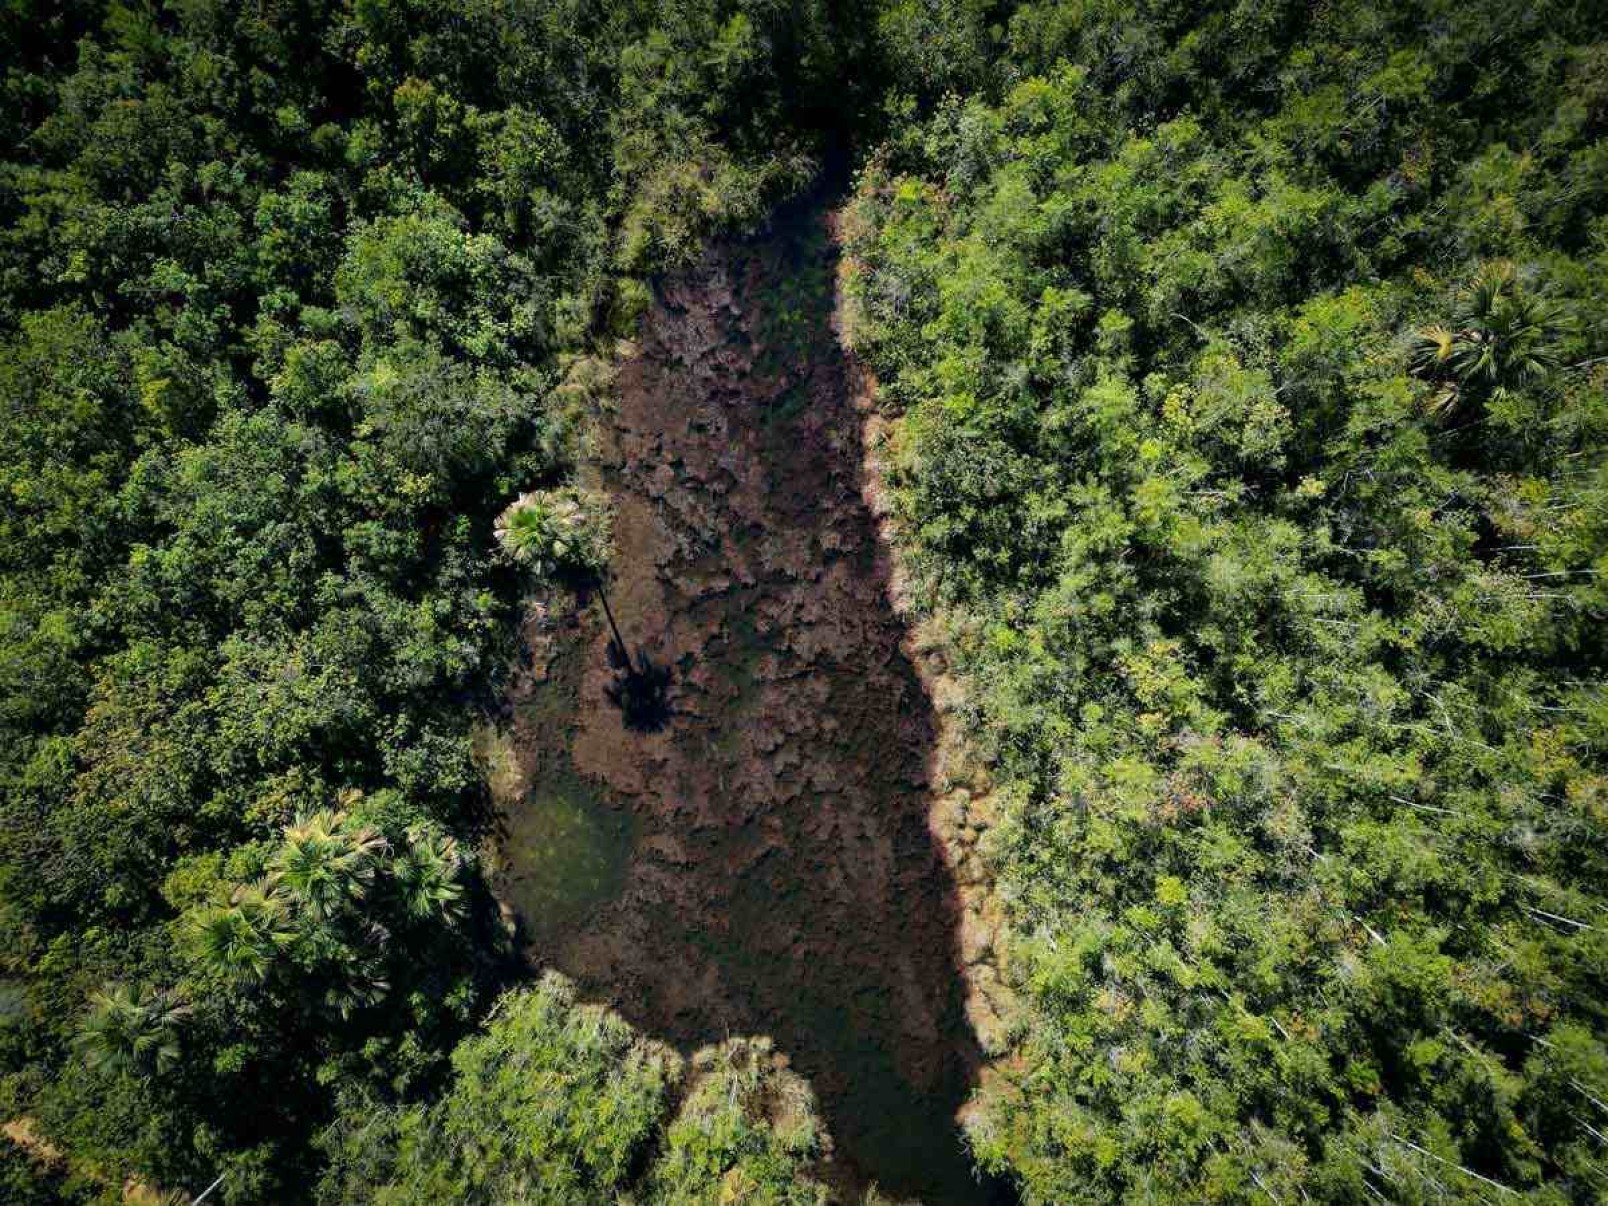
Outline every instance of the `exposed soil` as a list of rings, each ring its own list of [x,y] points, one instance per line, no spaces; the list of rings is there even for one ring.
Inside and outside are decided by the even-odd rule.
[[[776,234],[712,251],[698,268],[663,285],[619,374],[617,406],[601,425],[603,482],[616,510],[610,599],[626,640],[673,669],[671,722],[659,733],[630,732],[605,697],[607,633],[597,607],[535,606],[525,628],[531,663],[514,690],[513,786],[522,802],[508,810],[498,883],[538,963],[559,968],[647,1031],[690,1050],[740,1034],[768,1034],[816,1088],[836,1150],[825,1172],[847,1197],[874,1181],[887,1194],[933,1202],[980,1202],[955,1121],[983,1062],[967,1017],[959,933],[963,914],[947,855],[932,831],[938,723],[889,599],[889,566],[864,496],[862,430],[831,324],[834,253],[819,211],[779,224]]]

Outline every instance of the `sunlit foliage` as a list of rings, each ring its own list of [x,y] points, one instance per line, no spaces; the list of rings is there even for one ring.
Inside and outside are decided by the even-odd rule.
[[[1604,48],[1582,9],[1489,4],[1170,5],[1023,4],[993,33],[1004,42],[919,121],[899,124],[863,171],[849,219],[849,329],[875,368],[890,413],[900,535],[952,635],[970,688],[966,718],[1000,766],[1002,819],[990,848],[1011,917],[1010,969],[1025,1002],[1005,1075],[984,1092],[970,1132],[975,1153],[1039,1201],[1423,1201],[1532,1192],[1539,1201],[1596,1201],[1606,1191],[1599,1101],[1608,1100],[1603,923],[1608,874],[1603,631],[1608,599],[1608,333]]]

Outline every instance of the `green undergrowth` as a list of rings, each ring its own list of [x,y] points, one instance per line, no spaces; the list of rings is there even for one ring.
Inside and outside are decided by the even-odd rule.
[[[599,1006],[577,1004],[571,984],[550,972],[535,987],[513,990],[496,1003],[482,1034],[461,1044],[453,1056],[451,1084],[435,1104],[399,1110],[362,1098],[343,1101],[339,1117],[320,1140],[331,1158],[318,1198],[328,1202],[601,1203],[620,1201],[685,1205],[715,1201],[822,1203],[827,1194],[807,1173],[824,1144],[808,1084],[779,1063],[766,1040],[735,1039],[698,1053],[688,1062]]]

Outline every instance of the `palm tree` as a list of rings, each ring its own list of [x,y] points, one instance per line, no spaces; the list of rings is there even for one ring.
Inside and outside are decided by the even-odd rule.
[[[388,935],[382,927],[374,926],[361,947],[336,940],[327,943],[323,952],[323,965],[325,973],[324,1006],[348,1020],[357,1010],[380,1004],[389,992],[390,986],[381,957],[376,953],[386,947]]]
[[[606,508],[598,500],[575,489],[533,491],[520,496],[497,518],[494,533],[509,557],[542,579],[566,575],[586,580],[598,576],[608,559],[608,520]]]
[[[285,899],[271,882],[263,880],[236,888],[228,905],[213,905],[199,909],[189,917],[189,934],[192,947],[202,964],[229,979],[264,980],[281,952],[295,940],[295,932],[291,925]]]
[[[269,861],[269,883],[290,896],[314,921],[325,922],[349,904],[363,899],[373,882],[379,857],[386,847],[384,837],[371,827],[350,828],[346,812],[322,810],[286,828],[282,844]]]
[[[140,1075],[165,1072],[180,1059],[178,1027],[191,1008],[172,994],[145,985],[138,987],[121,983],[109,983],[90,995],[90,1010],[80,1031],[79,1045],[86,1062],[93,1067],[114,1072],[128,1072]]]
[[[438,833],[431,827],[417,825],[409,828],[405,848],[392,862],[391,875],[405,912],[414,919],[421,920],[438,917],[450,923],[458,921],[462,917],[464,890],[459,878],[463,859],[456,839]]]
[[[1442,383],[1432,405],[1442,416],[1453,412],[1468,394],[1478,399],[1533,384],[1560,367],[1558,341],[1565,327],[1563,313],[1553,302],[1525,288],[1513,263],[1501,260],[1484,266],[1460,296],[1456,327],[1434,324],[1416,333],[1409,356],[1416,374]]]
[[[606,590],[604,571],[609,559],[609,518],[605,502],[574,489],[531,492],[520,496],[499,516],[494,532],[508,555],[542,579],[565,577],[596,591],[612,635],[606,654],[616,680],[607,690],[608,697],[619,707],[629,728],[654,732],[666,723],[670,714],[668,697],[670,670],[656,665],[641,648],[634,659],[616,621]]]

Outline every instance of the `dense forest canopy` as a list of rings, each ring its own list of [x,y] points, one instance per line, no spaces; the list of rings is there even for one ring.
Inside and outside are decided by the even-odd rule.
[[[967,1118],[971,1155],[1030,1201],[1599,1201],[1608,1190],[1608,647],[1608,43],[1600,4],[1498,0],[1296,3],[451,0],[13,4],[0,13],[0,955],[0,1198],[35,1201],[115,1199],[128,1181],[225,1200],[821,1200],[811,1165],[825,1146],[810,1089],[761,1039],[739,1039],[688,1061],[518,961],[476,864],[488,811],[472,733],[515,655],[521,592],[548,557],[507,555],[497,521],[518,498],[572,499],[590,412],[658,274],[694,263],[709,236],[751,227],[845,157],[856,173],[843,218],[844,338],[874,372],[890,426],[897,537],[967,684],[964,719],[1004,785],[987,852],[1010,918],[1009,971],[1022,1003]]]
[[[407,1103],[448,1084],[452,1048],[516,968],[471,854],[484,809],[470,726],[510,654],[520,579],[492,541],[493,518],[518,492],[563,481],[576,456],[576,423],[599,376],[593,350],[632,324],[648,273],[686,261],[717,225],[751,221],[812,177],[844,94],[842,48],[817,5],[486,4],[9,4],[0,16],[7,162],[0,177],[0,535],[4,814],[0,824],[3,1116],[23,1118],[71,1159],[70,1193],[120,1186],[127,1174],[196,1193],[222,1172],[225,1201],[307,1197],[327,1162],[312,1142],[348,1096]],[[6,1177],[28,1178],[8,1142]]]
[[[1524,1192],[1546,1201],[1598,1201],[1608,1188],[1603,1136],[1608,703],[1603,694],[1608,412],[1608,51],[1592,6],[1484,4],[1173,5],[1025,5],[1010,16],[987,84],[893,129],[864,171],[852,210],[854,340],[898,410],[899,517],[974,684],[971,718],[1011,783],[992,854],[1013,916],[1015,975],[1028,998],[1007,1088],[987,1095],[972,1147],[1038,1199],[1424,1201]]]

